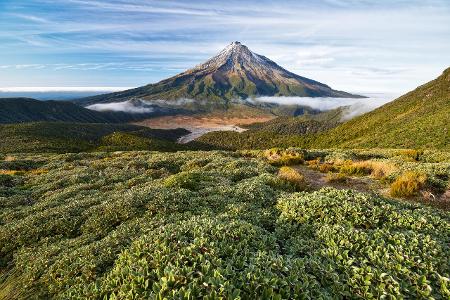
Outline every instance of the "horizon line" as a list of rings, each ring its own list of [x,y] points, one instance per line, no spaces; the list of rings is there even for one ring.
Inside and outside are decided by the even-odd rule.
[[[110,92],[121,91],[136,88],[134,87],[113,87],[109,86],[89,87],[72,87],[67,87],[0,87],[0,92],[10,93],[21,92]]]

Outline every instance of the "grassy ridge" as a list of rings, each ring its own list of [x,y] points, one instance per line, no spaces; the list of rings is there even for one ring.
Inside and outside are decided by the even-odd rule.
[[[181,152],[175,153],[124,152],[118,153],[45,154],[8,156],[1,167],[23,170],[14,176],[4,175],[0,178],[0,299],[69,299],[73,298],[92,299],[164,299],[201,298],[248,299],[355,298],[362,299],[383,298],[449,298],[450,213],[414,204],[400,203],[377,196],[327,188],[318,191],[294,193],[297,188],[277,175],[277,169],[258,159],[240,157],[234,152]],[[309,158],[324,154],[309,152]]]
[[[423,85],[399,98],[373,111],[349,121],[321,135],[315,146],[322,147],[330,144],[348,148],[362,147],[366,148],[381,147],[411,148],[416,147],[450,149],[450,68],[448,68],[436,79]]]
[[[340,148],[423,148],[450,149],[450,129],[449,125],[450,107],[450,69],[446,69],[440,77],[395,100],[373,111],[358,117],[328,130],[321,130],[333,125],[322,120],[309,124],[304,122],[301,118],[285,119],[268,123],[240,134],[233,132],[213,132],[200,137],[198,141],[221,149],[265,149],[273,147]]]
[[[95,124],[73,123],[51,122],[37,122],[35,123],[28,123],[0,125],[0,135],[2,138],[0,145],[0,153],[21,152],[54,152],[58,153],[92,151],[97,149],[101,151],[112,150],[147,150],[170,151],[188,149],[176,143],[176,139],[190,132],[183,129],[167,130],[151,129],[144,127],[134,125],[118,124]]]

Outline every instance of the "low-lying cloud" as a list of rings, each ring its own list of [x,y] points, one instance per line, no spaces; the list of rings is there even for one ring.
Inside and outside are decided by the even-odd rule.
[[[324,111],[335,109],[339,107],[345,107],[342,119],[344,121],[365,113],[370,111],[378,107],[395,99],[397,95],[382,93],[365,95],[369,98],[342,98],[320,97],[259,97],[254,99],[240,100],[235,100],[238,102],[252,102],[271,103],[281,105],[295,105],[306,106],[317,110]],[[122,102],[93,104],[86,108],[98,111],[111,111],[133,113],[152,113],[156,109],[166,107],[178,107],[195,102],[200,105],[206,104],[206,101],[189,99],[167,100],[144,100],[136,98]]]
[[[137,104],[135,102],[129,101],[122,101],[124,102],[109,103],[105,103],[95,104],[85,107],[92,110],[100,111],[104,112],[105,111],[124,112],[131,113],[152,113],[154,110],[154,108],[142,102],[142,101]]]
[[[370,111],[395,99],[397,95],[381,93],[374,94],[365,95],[369,98],[342,98],[320,97],[259,97],[253,100],[254,101],[269,103],[273,103],[281,105],[296,105],[307,106],[321,111],[325,111],[335,109],[339,107],[346,107],[343,117],[343,121],[347,120]]]
[[[168,106],[180,106],[196,102],[199,103],[200,103],[200,101],[192,99],[182,98],[175,100],[164,100],[160,99],[156,100],[142,100],[140,101],[145,101],[145,103],[149,103],[157,105]]]
[[[192,103],[197,100],[183,98],[175,100],[145,100],[137,98],[134,98],[129,100],[121,102],[111,103],[105,103],[95,104],[85,107],[92,110],[101,111],[111,111],[133,113],[150,113],[154,112],[157,108],[174,108],[178,107]]]

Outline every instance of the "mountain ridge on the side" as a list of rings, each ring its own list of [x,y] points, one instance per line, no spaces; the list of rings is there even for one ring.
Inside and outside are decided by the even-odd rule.
[[[0,98],[0,124],[5,124],[46,121],[55,122],[70,122],[93,123],[123,123],[140,120],[151,116],[166,113],[161,110],[152,111],[152,114],[146,113],[130,113],[118,111],[97,111],[88,109],[67,101],[53,101],[55,100],[42,101],[30,98]]]
[[[305,125],[300,117],[295,118],[293,122],[286,118],[262,124],[255,130],[250,130],[244,133],[226,132],[213,132],[200,137],[197,141],[217,148],[228,149],[240,149],[282,147],[327,148],[333,147],[342,148],[425,148],[450,149],[450,68],[447,68],[439,77],[372,111],[352,119],[327,130],[321,130],[317,132],[305,130],[300,134],[286,134],[286,127],[291,132],[297,133],[291,122],[294,126]],[[272,126],[275,121],[283,126]],[[318,129],[320,124],[315,124]]]
[[[446,68],[442,74],[435,79],[424,84],[391,102],[363,115],[350,120],[324,134],[321,142],[316,146],[324,146],[339,141],[340,146],[348,148],[355,147],[382,147],[415,148],[419,147],[450,148],[450,68]]]
[[[95,104],[127,101],[164,100],[168,102],[183,99],[195,100],[203,105],[226,109],[234,100],[244,99],[261,96],[289,96],[312,97],[335,97],[360,98],[364,96],[354,95],[346,92],[334,90],[327,85],[314,80],[303,77],[288,71],[266,57],[253,52],[247,47],[239,42],[233,42],[224,49],[216,56],[184,72],[156,83],[124,91],[79,99],[75,102],[84,106]]]

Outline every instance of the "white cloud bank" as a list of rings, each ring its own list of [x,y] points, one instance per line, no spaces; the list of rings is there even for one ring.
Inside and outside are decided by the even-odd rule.
[[[138,106],[134,102],[128,101],[122,101],[124,102],[109,103],[99,104],[95,104],[85,107],[92,110],[101,111],[127,112],[128,113],[150,113],[154,111],[154,108],[145,104],[146,103],[140,102]]]
[[[296,105],[307,106],[321,111],[325,111],[335,109],[339,107],[346,107],[342,120],[347,120],[370,111],[391,101],[397,98],[399,95],[384,93],[365,94],[369,98],[342,98],[320,97],[261,97],[243,101],[254,102],[274,103],[281,105]],[[174,101],[156,100],[148,101],[137,99],[114,103],[92,104],[86,108],[98,111],[118,111],[132,113],[149,113],[154,112],[155,107],[173,107],[180,106],[194,102],[198,102],[198,100],[186,99],[181,99]]]
[[[342,98],[320,97],[259,97],[253,100],[254,101],[269,103],[274,103],[282,105],[296,105],[307,106],[321,111],[325,111],[335,109],[339,107],[347,107],[342,120],[347,120],[370,111],[391,101],[398,97],[398,95],[383,93],[377,93],[375,94],[371,94],[365,95],[369,98]]]
[[[85,107],[92,110],[101,111],[113,111],[117,112],[138,113],[150,113],[155,111],[155,108],[160,107],[158,108],[166,107],[173,108],[189,104],[194,102],[198,102],[197,100],[181,98],[182,99],[166,101],[168,100],[145,100],[137,98],[121,102],[109,103],[103,103],[95,104]]]

